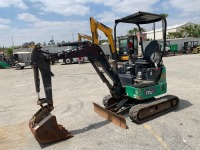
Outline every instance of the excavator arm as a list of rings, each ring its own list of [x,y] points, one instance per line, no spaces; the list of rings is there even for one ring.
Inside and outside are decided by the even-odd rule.
[[[80,45],[80,50],[68,52],[55,53],[51,53],[43,52],[40,46],[36,46],[33,51],[31,61],[32,61],[34,76],[36,91],[38,95],[38,100],[37,104],[41,106],[41,109],[33,116],[29,122],[29,126],[36,139],[41,143],[51,142],[72,137],[72,135],[62,126],[57,124],[56,117],[50,114],[53,109],[52,87],[51,78],[52,74],[50,66],[50,58],[55,60],[67,58],[83,57],[87,57],[98,74],[102,80],[106,84],[109,89],[111,94],[115,99],[119,99],[123,94],[124,90],[121,84],[120,80],[117,75],[112,69],[105,55],[99,46],[95,45],[86,45],[89,43],[81,42],[68,43],[69,46],[75,46]],[[41,73],[44,89],[45,94],[46,98],[40,98],[39,94],[40,90],[40,79],[39,72]],[[97,67],[97,63],[110,78],[113,82],[113,85],[108,81],[101,70]]]
[[[99,45],[98,34],[98,33],[97,29],[101,30],[106,36],[108,39],[110,50],[112,55],[115,56],[115,49],[113,37],[112,32],[113,32],[112,29],[101,23],[97,21],[92,17],[90,17],[90,26],[92,35],[92,39],[93,43]]]
[[[78,41],[81,42],[83,37],[83,39],[86,39],[90,41],[92,41],[92,37],[87,35],[85,35],[78,33]]]

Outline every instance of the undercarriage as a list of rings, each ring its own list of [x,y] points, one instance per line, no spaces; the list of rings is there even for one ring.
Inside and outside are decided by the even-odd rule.
[[[151,98],[145,101],[145,102],[134,99],[127,98],[127,97],[119,102],[115,101],[117,103],[114,103],[114,101],[111,95],[106,95],[103,100],[103,104],[105,108],[95,103],[94,104],[94,109],[96,113],[97,113],[106,119],[121,127],[126,129],[127,128],[125,117],[129,116],[132,121],[138,124],[140,124],[150,120],[167,113],[177,109],[177,108],[179,104],[179,98],[175,96],[171,95],[169,95],[163,96],[159,98]]]

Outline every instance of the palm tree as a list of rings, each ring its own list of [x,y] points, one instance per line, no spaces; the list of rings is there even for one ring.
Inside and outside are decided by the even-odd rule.
[[[192,33],[194,29],[193,25],[189,25],[181,27],[181,31],[185,33],[185,37],[188,36],[188,37],[192,37]]]
[[[127,32],[129,35],[133,35],[134,31],[133,30],[129,30]]]
[[[200,37],[200,25],[194,24],[196,25],[189,25],[181,27],[181,28],[180,32],[181,30],[184,34],[184,37],[194,37],[195,38]]]
[[[196,25],[198,24],[194,25],[194,30],[192,32],[192,37],[196,38],[200,37],[200,25]]]
[[[168,39],[173,39],[174,37],[174,32],[169,32],[167,36]]]
[[[137,34],[139,32],[138,28],[133,28],[133,31],[136,36],[136,32]]]
[[[168,16],[168,14],[162,14],[161,12],[161,16],[165,17],[166,19]]]
[[[140,30],[141,28],[141,32],[145,32],[147,30],[145,28],[141,27]]]
[[[179,31],[180,32],[169,32],[168,35],[169,40],[170,39],[179,38],[183,38],[184,36],[183,37],[183,32]]]
[[[176,34],[175,33],[176,38],[183,38],[183,34],[180,30],[180,32],[175,32]]]
[[[128,30],[128,34],[132,35],[135,34],[136,35],[139,31],[139,29],[137,28],[133,28],[132,30]],[[145,32],[147,30],[145,28],[141,27],[140,30],[141,28],[141,32]]]

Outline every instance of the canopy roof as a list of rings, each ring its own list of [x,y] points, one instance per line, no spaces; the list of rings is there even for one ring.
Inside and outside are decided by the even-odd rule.
[[[124,23],[128,23],[141,24],[145,24],[157,22],[162,20],[163,19],[165,18],[161,15],[155,14],[144,12],[143,12],[140,11],[136,13],[122,18],[115,20],[115,23],[123,22]]]

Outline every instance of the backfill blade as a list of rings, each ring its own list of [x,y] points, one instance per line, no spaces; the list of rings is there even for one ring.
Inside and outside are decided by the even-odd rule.
[[[94,105],[94,111],[106,119],[112,122],[116,125],[122,128],[126,129],[129,127],[127,127],[125,118],[110,111],[106,109],[95,103],[93,103]]]

